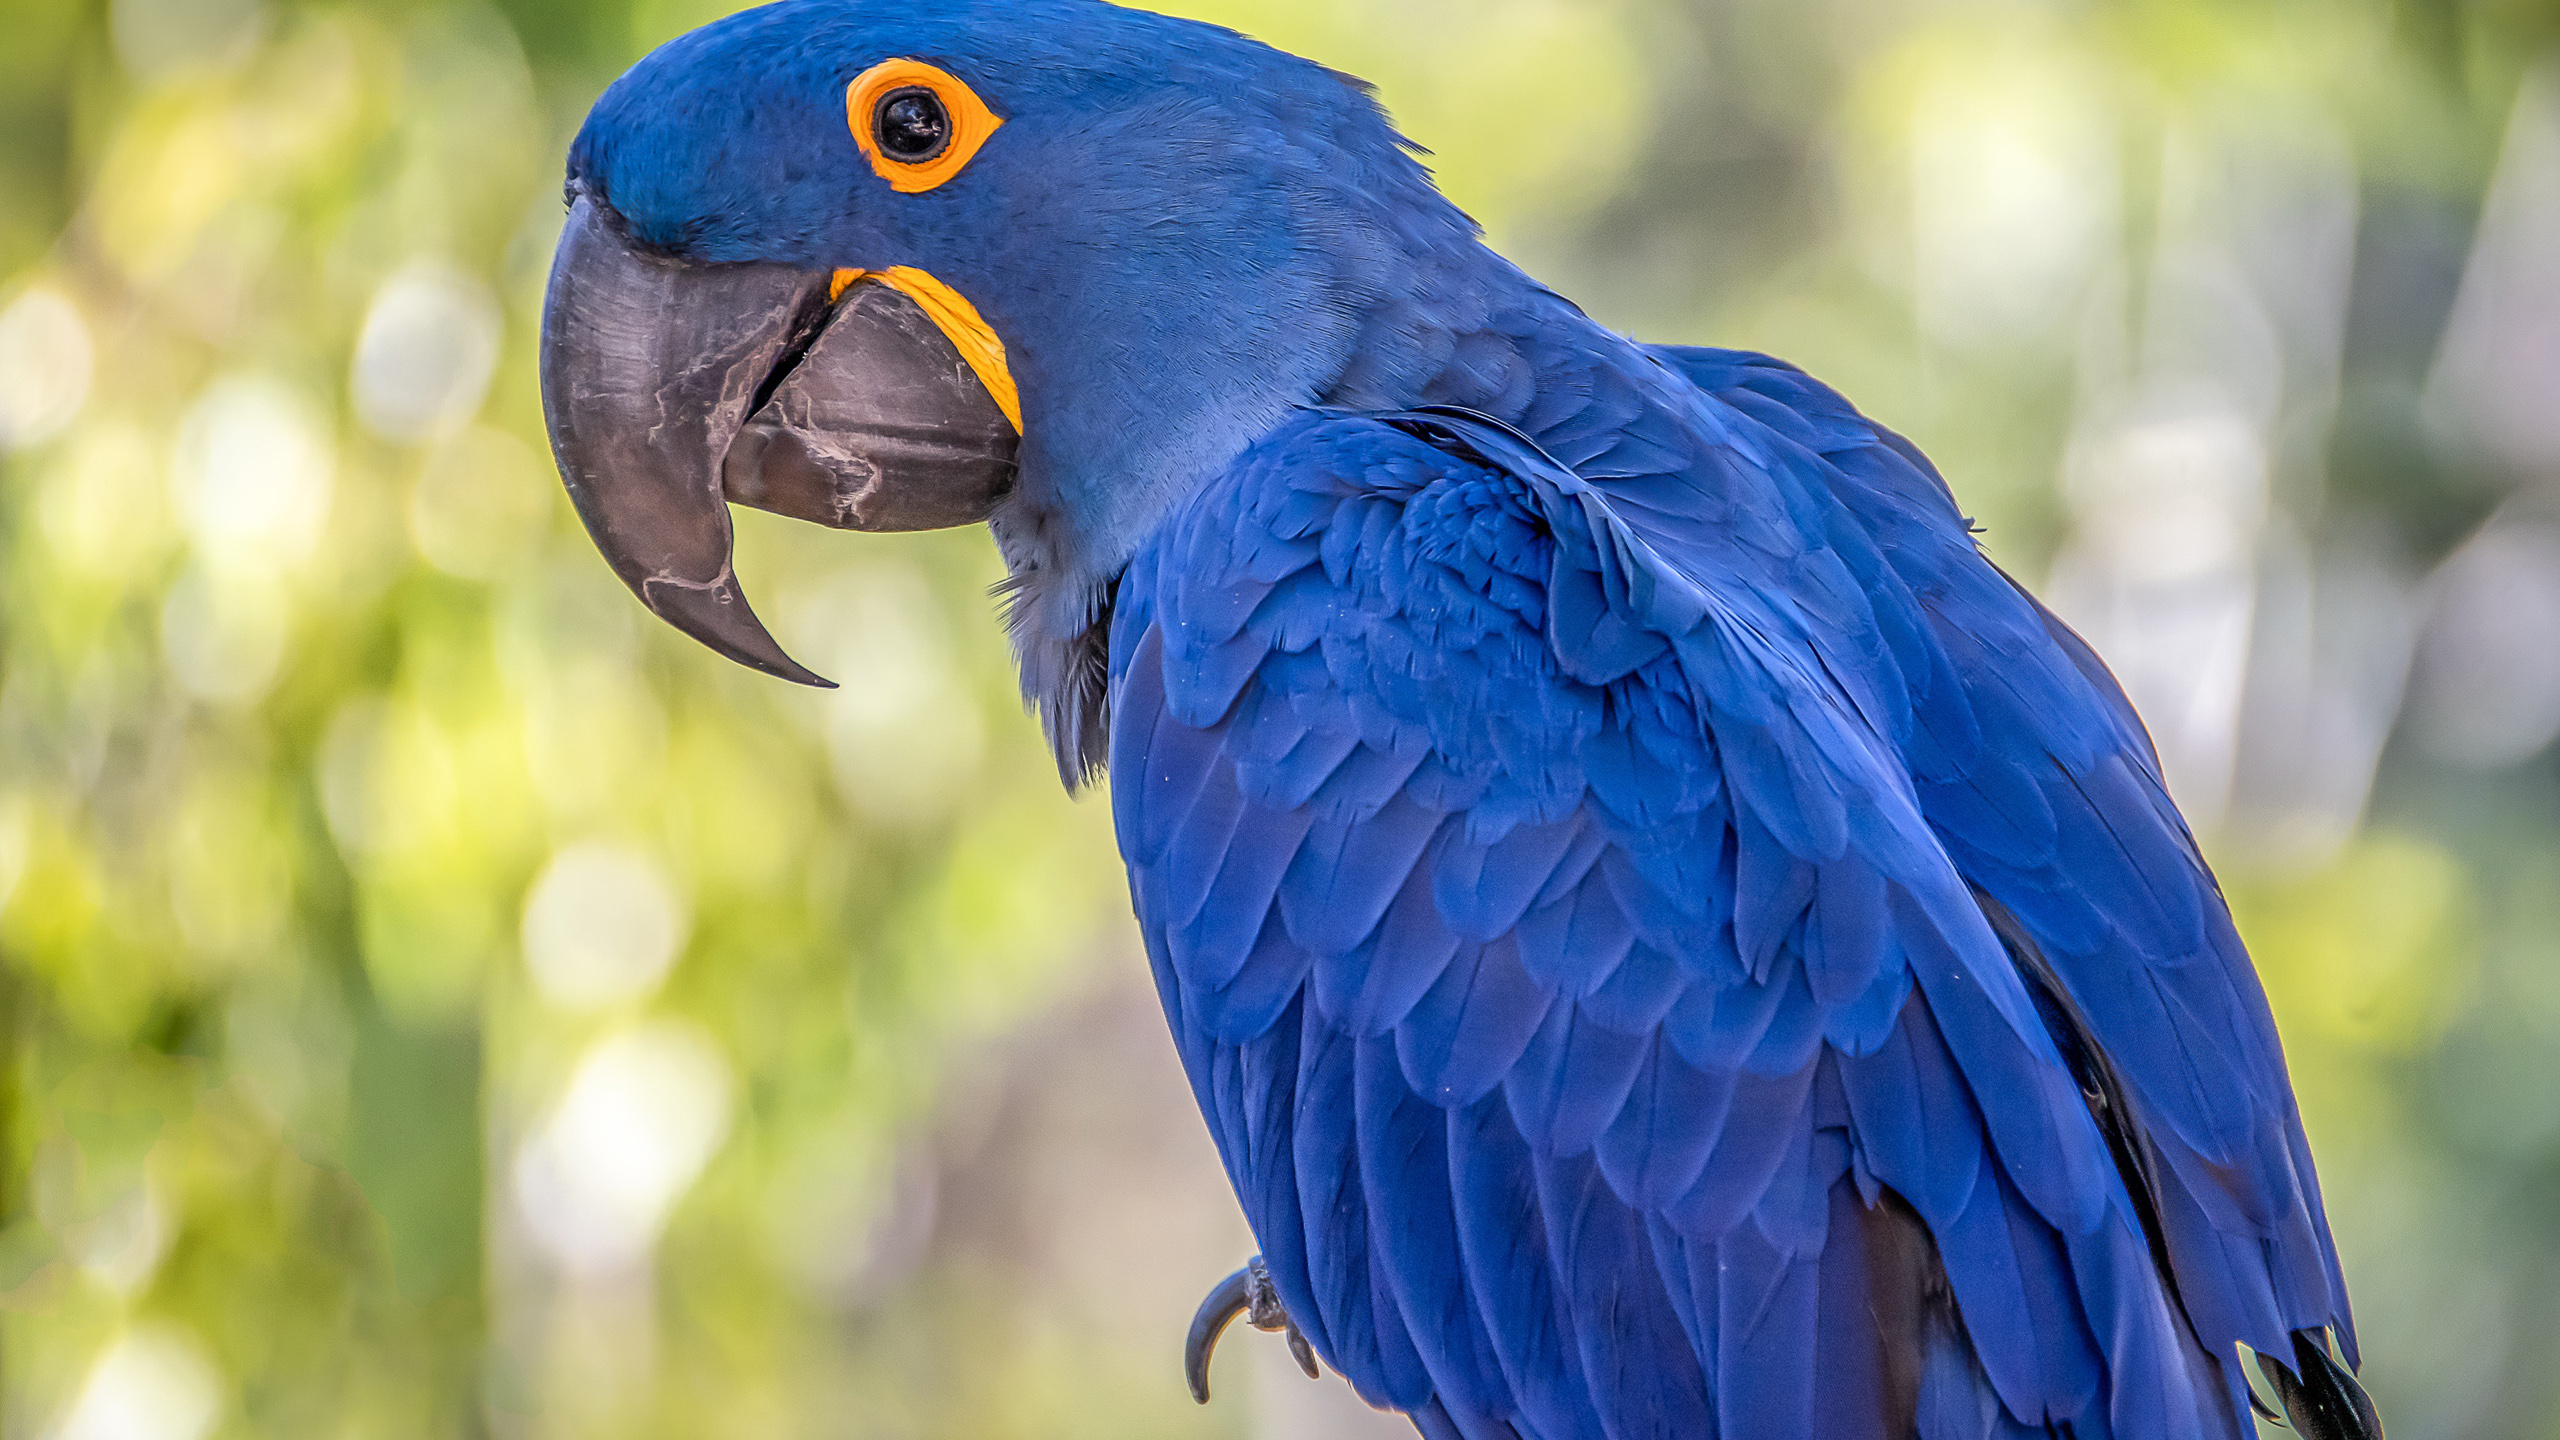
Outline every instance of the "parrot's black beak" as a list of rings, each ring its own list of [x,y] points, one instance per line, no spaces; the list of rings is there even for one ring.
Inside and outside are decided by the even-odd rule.
[[[584,196],[575,201],[551,276],[542,334],[542,383],[555,457],[575,506],[611,567],[654,613],[719,653],[764,672],[810,686],[830,684],[788,656],[751,609],[734,575],[729,501],[836,528],[886,532],[944,528],[984,521],[1013,487],[1018,439],[1013,423],[932,317],[906,295],[884,285],[841,286],[830,275],[771,265],[706,265],[658,256],[632,243],[608,209]]]

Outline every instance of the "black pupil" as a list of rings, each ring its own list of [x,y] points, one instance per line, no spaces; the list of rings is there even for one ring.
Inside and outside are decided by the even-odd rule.
[[[944,146],[949,134],[949,118],[940,100],[928,91],[918,89],[898,92],[886,98],[878,110],[878,138],[885,152],[902,160],[915,161],[930,158]]]

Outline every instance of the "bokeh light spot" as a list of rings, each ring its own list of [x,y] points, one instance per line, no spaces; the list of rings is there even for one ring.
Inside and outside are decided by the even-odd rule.
[[[185,692],[210,703],[239,706],[253,703],[265,695],[282,667],[289,616],[286,599],[272,577],[244,571],[218,577],[201,567],[193,567],[172,587],[161,612],[161,638],[167,670]]]
[[[204,560],[220,569],[264,570],[309,559],[325,530],[335,479],[334,445],[309,402],[298,391],[270,377],[243,374],[216,380],[192,409],[182,427],[172,481],[180,515]]]
[[[26,290],[0,312],[0,449],[22,449],[52,438],[72,422],[88,398],[96,359],[91,335],[78,307],[58,290],[40,286]]]
[[[504,327],[496,299],[483,281],[448,265],[417,261],[386,281],[372,304],[358,341],[353,364],[353,392],[357,414],[374,433],[397,442],[417,441],[446,433],[469,421],[484,402],[499,356]]]
[[[93,1365],[67,1415],[51,1434],[51,1440],[201,1440],[211,1432],[222,1410],[222,1379],[195,1340],[174,1329],[156,1327],[130,1332],[115,1341]]]
[[[538,990],[553,1003],[571,1010],[602,1009],[646,998],[661,984],[681,952],[688,922],[670,881],[658,865],[636,852],[603,844],[583,844],[556,855],[533,888],[525,910],[522,931],[525,959]]]
[[[713,1042],[694,1027],[659,1022],[600,1041],[580,1062],[561,1099],[516,1156],[513,1187],[517,1207],[533,1239],[561,1268],[596,1276],[630,1269],[647,1259],[674,1205],[699,1176],[728,1134],[732,1083],[728,1062]]]
[[[1910,139],[1915,220],[1915,266],[1921,323],[1932,339],[1961,348],[2015,341],[2067,322],[2077,298],[2113,241],[2120,194],[2110,116],[2058,56],[2018,55],[1993,64],[1977,53],[1934,79],[1920,97]]]

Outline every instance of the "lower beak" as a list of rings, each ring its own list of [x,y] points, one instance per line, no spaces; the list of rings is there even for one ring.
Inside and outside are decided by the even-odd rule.
[[[542,382],[555,457],[574,503],[606,561],[651,611],[724,656],[799,684],[829,685],[788,656],[754,613],[734,576],[729,501],[840,529],[886,532],[945,528],[984,521],[1013,487],[1018,437],[1012,422],[932,315],[890,286],[860,283],[841,293],[830,275],[771,265],[697,265],[637,248],[592,198],[574,205],[552,273],[542,335]]]

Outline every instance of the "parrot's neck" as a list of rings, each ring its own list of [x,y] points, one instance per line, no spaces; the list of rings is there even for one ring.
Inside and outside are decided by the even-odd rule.
[[[1541,354],[1587,364],[1596,347],[1626,344],[1486,247],[1465,217],[1433,194],[1406,213],[1376,218],[1368,247],[1330,247],[1297,266],[1268,268],[1223,296],[1215,286],[1150,297],[1143,329],[1120,322],[1127,310],[1097,322],[1118,346],[1090,341],[1054,369],[1034,353],[1028,406],[1022,485],[990,524],[1008,564],[1007,600],[1026,699],[1043,720],[1071,789],[1099,771],[1105,758],[1109,631],[1118,580],[1129,560],[1190,494],[1222,472],[1249,446],[1307,407],[1386,410],[1426,403],[1464,405],[1516,420],[1543,383]],[[1132,391],[1149,394],[1154,403],[1133,414]],[[1126,368],[1133,349],[1144,371]]]

